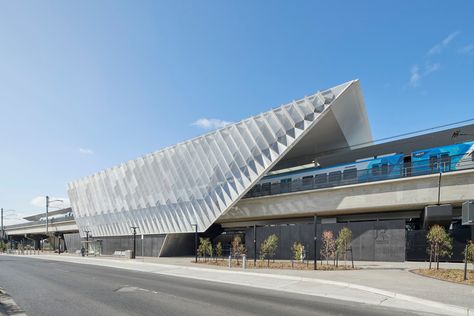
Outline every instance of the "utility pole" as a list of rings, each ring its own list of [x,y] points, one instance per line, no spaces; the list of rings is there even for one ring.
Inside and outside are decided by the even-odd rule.
[[[315,214],[314,219],[314,270],[317,270],[317,217]]]
[[[198,228],[197,224],[191,224],[192,227],[195,227],[195,248],[194,246],[195,254],[195,263],[197,263],[198,259],[198,239],[197,241],[198,237]]]
[[[1,241],[4,241],[4,232],[3,217],[3,208],[1,208]]]
[[[50,197],[48,196],[46,196],[46,235],[49,235],[49,204],[52,202],[64,202],[63,200],[59,199],[54,200],[50,200]]]
[[[257,252],[257,238],[256,233],[257,229],[256,228],[256,224],[254,224],[253,231],[254,229],[253,233],[254,241],[253,239],[254,247],[254,268],[256,268]]]
[[[133,251],[131,259],[135,259],[136,257],[136,229],[140,228],[139,227],[133,226],[130,228],[133,229]]]
[[[88,244],[89,236],[90,231],[88,230],[87,230],[83,232],[87,233],[86,234],[86,256],[88,256],[89,242]]]
[[[49,205],[49,196],[46,196],[46,234],[48,237],[49,233],[49,217],[48,213]]]

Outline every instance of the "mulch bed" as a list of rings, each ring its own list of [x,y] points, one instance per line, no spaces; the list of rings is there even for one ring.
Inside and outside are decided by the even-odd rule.
[[[246,268],[250,269],[257,268],[258,269],[278,269],[311,270],[314,268],[313,261],[304,262],[298,261],[290,262],[292,261],[270,261],[269,265],[267,261],[258,260],[255,268],[254,263],[253,260],[247,260],[246,264]],[[353,270],[350,265],[345,265],[341,261],[337,267],[332,264],[322,264],[318,260],[317,269],[320,270]],[[217,266],[228,267],[228,259],[208,259],[206,262],[202,259],[197,262],[197,264]],[[242,268],[242,259],[237,264],[237,260],[232,260],[231,265],[232,268]],[[357,270],[357,267],[353,268]],[[348,264],[351,262],[347,262]]]
[[[411,272],[424,276],[433,278],[445,281],[463,284],[470,285],[474,285],[474,272],[471,267],[468,271],[467,276],[467,280],[464,280],[464,270],[460,269],[438,269],[440,270],[432,269],[417,269],[411,270]]]

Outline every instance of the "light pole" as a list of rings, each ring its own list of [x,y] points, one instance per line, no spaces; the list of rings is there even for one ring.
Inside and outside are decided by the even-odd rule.
[[[253,229],[253,233],[254,241],[253,239],[254,249],[254,268],[256,268],[257,252],[257,239],[256,232],[257,234],[256,224],[254,224]]]
[[[1,239],[2,243],[4,239],[4,232],[3,217],[3,208],[1,208]]]
[[[317,217],[315,214],[314,219],[314,270],[317,270]]]
[[[195,263],[197,263],[198,257],[198,240],[197,242],[198,234],[198,228],[197,224],[191,224],[192,227],[195,227]]]
[[[3,209],[5,208],[1,208],[0,211],[1,211],[0,218],[1,220],[0,235],[1,233],[0,238],[1,241],[5,241],[6,237],[5,239],[4,219],[5,219],[4,213],[6,213],[7,219],[13,219],[8,217],[11,213],[10,214],[7,212],[14,212],[16,211],[11,209],[5,210]],[[17,218],[13,218],[14,219],[19,219]]]
[[[136,257],[136,229],[140,228],[139,227],[133,226],[130,228],[133,229],[133,251],[131,259],[135,259]]]
[[[89,235],[90,231],[89,230],[85,230],[84,233],[86,233],[86,256],[88,256],[89,245],[88,240],[89,242]]]

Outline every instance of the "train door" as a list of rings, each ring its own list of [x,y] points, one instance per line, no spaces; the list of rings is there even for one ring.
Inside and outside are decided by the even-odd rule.
[[[442,153],[440,156],[440,172],[447,172],[451,170],[451,158],[449,154],[450,153]]]
[[[432,173],[437,172],[439,167],[438,155],[430,155],[429,160],[429,166],[430,170]]]
[[[411,155],[409,156],[405,156],[403,160],[403,164],[402,175],[404,177],[410,177],[412,174],[412,165],[411,163],[412,159]]]

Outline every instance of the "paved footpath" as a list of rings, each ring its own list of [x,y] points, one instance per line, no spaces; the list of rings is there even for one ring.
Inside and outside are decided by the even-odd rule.
[[[63,255],[33,255],[27,257],[32,258],[53,260],[146,272],[169,276],[189,278],[222,283],[248,286],[256,288],[270,289],[285,292],[303,294],[387,307],[404,308],[408,310],[445,315],[474,315],[474,287],[445,282],[416,275],[406,270],[417,267],[410,263],[404,264],[356,263],[366,269],[351,271],[318,271],[272,270],[263,269],[255,270],[230,269],[193,264],[190,258],[139,258],[135,260],[127,260],[110,257],[83,257]]]

